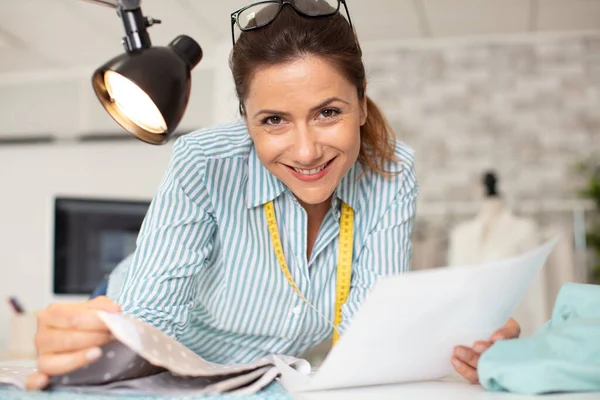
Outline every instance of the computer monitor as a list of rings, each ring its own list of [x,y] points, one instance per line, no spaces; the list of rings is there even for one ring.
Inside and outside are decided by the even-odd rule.
[[[105,276],[109,274],[120,261],[135,250],[137,236],[150,203],[149,201],[132,201],[116,199],[93,199],[60,197],[55,199],[54,216],[54,281],[53,290],[55,294],[66,294],[89,295]]]

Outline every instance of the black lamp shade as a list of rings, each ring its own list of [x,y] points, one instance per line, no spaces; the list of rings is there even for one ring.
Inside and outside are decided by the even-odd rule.
[[[186,36],[180,36],[166,47],[152,47],[138,51],[121,54],[97,69],[92,78],[92,85],[99,100],[114,120],[126,130],[145,142],[158,145],[166,143],[181,121],[188,103],[191,86],[191,69],[202,59],[202,52],[199,45],[192,39]],[[111,97],[111,80],[129,88],[129,92],[136,95],[132,103],[132,98],[126,99],[134,109],[124,110],[125,100]],[[148,124],[140,123],[144,118],[138,114],[154,114],[151,120],[158,123]],[[136,108],[142,108],[142,113]]]

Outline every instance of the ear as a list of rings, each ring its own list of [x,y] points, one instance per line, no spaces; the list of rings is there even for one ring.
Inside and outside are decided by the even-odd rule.
[[[247,116],[245,110],[245,108],[242,102],[243,101],[239,101],[239,103],[238,110],[241,118],[248,119],[246,118]]]
[[[364,93],[363,98],[361,101],[361,121],[360,125],[362,126],[366,123],[368,115],[367,97],[367,93],[366,88],[367,90],[367,83],[365,79],[364,86]]]

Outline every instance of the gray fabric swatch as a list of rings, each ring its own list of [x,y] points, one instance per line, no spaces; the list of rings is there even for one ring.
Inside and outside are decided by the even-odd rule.
[[[51,377],[49,389],[67,389],[78,392],[98,393],[147,394],[189,395],[196,396],[223,393],[233,393],[244,395],[256,393],[274,381],[279,374],[274,361],[274,355],[258,359],[248,364],[224,365],[208,362],[157,328],[125,315],[99,312],[100,316],[117,340],[104,346],[101,358],[89,365],[67,374]],[[0,367],[0,386],[8,385],[23,389],[27,376],[36,370],[31,367],[15,367]],[[278,354],[280,360],[306,374],[310,374],[310,365],[304,360]]]

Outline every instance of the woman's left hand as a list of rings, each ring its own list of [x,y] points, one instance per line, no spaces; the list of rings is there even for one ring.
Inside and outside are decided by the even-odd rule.
[[[477,370],[478,361],[482,353],[488,349],[493,343],[499,340],[519,338],[520,332],[520,326],[512,317],[503,327],[494,333],[489,341],[476,341],[471,348],[464,346],[456,346],[451,361],[456,371],[470,382],[475,383],[479,382]]]

